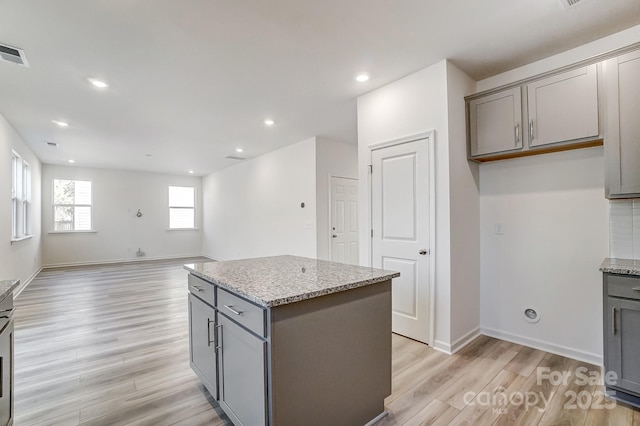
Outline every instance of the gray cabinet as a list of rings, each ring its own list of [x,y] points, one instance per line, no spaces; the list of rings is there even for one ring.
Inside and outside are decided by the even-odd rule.
[[[217,375],[217,364],[215,335],[216,321],[216,312],[213,307],[208,305],[192,294],[189,294],[189,321],[190,363],[193,370],[197,373],[212,396],[217,400],[218,398]]]
[[[602,144],[599,72],[599,65],[593,64],[543,77],[532,78],[526,83],[519,83],[514,87],[499,89],[466,97],[467,107],[468,155],[469,159],[481,162],[600,145]]]
[[[640,277],[624,276],[609,274],[604,274],[604,355],[605,371],[616,373],[617,379],[614,383],[607,383],[607,387],[615,392],[614,396],[627,402],[636,405],[640,403],[640,344]]]
[[[14,328],[13,319],[5,323],[0,333],[0,425],[5,426],[13,424],[14,411],[13,390],[13,355],[14,335],[13,337]],[[7,297],[13,297],[12,295]]]
[[[528,129],[527,127],[528,145],[532,148],[569,141],[600,139],[598,99],[598,87],[597,66],[593,64],[536,81],[526,86],[527,95]]]
[[[518,150],[522,149],[522,126],[521,91],[520,86],[469,101],[469,115],[470,153],[472,157]]]
[[[267,424],[266,373],[266,341],[248,331],[224,315],[219,315],[219,325],[218,336],[220,344],[219,354],[220,364],[220,405],[236,425],[255,426]]]
[[[607,124],[605,129],[606,181],[605,189],[607,198],[623,198],[640,197],[640,51],[635,51],[606,61],[604,65],[604,72],[607,100]]]

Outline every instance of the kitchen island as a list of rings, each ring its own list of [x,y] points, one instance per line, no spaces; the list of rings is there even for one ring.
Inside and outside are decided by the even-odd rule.
[[[232,421],[238,425],[298,425],[302,424],[363,425],[384,416],[384,400],[391,392],[391,278],[399,277],[399,273],[292,256],[271,257],[223,262],[212,262],[184,265],[189,272],[190,359],[192,368]]]

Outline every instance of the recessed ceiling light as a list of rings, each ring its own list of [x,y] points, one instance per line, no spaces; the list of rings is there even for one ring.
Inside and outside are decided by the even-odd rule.
[[[369,75],[365,73],[362,73],[356,76],[356,80],[359,82],[365,82],[369,80]]]
[[[264,122],[265,125],[270,126],[274,125],[274,121],[270,119],[265,119]]]
[[[193,170],[189,170],[188,173],[190,174],[194,174],[194,171]]]
[[[67,127],[70,125],[67,122],[55,120],[53,120],[51,121],[61,127]]]
[[[243,149],[241,148],[236,148],[235,152],[236,151],[238,153],[242,153],[243,151]]]
[[[105,88],[109,87],[109,84],[101,80],[91,78],[87,80],[92,83],[91,84],[98,88]]]
[[[75,163],[76,161],[72,159],[69,159],[68,162],[71,163]]]

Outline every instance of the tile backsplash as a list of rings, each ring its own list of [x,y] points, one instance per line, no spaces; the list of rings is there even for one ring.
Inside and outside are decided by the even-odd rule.
[[[610,200],[610,214],[609,235],[610,243],[609,255],[614,258],[635,259],[640,259],[640,199],[635,200]]]

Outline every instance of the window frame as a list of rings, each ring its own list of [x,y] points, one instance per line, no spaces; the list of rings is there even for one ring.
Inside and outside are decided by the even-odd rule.
[[[95,233],[93,216],[94,208],[93,210],[94,202],[94,186],[92,180],[67,178],[66,178],[52,178],[51,185],[52,190],[51,195],[51,211],[52,215],[51,222],[52,227],[49,233]],[[90,204],[55,204],[55,182],[57,181],[89,182],[90,183],[91,191],[91,197]],[[90,229],[84,230],[78,230],[74,229],[66,230],[56,230],[56,224],[55,217],[56,207],[89,207],[90,211]],[[75,208],[74,211],[74,218],[73,223],[75,229]],[[74,191],[75,193],[75,186]]]
[[[15,150],[11,150],[11,198],[12,202],[11,209],[11,243],[24,240],[34,236],[30,234],[31,228],[31,198],[31,169],[28,163]]]
[[[181,185],[169,185],[167,191],[167,196],[168,216],[167,218],[168,222],[168,226],[167,230],[171,231],[190,230],[198,230],[197,223],[197,189],[195,186]],[[193,189],[193,207],[173,206],[171,204],[171,188],[188,188]],[[193,210],[193,227],[171,227],[171,209],[178,209]]]

